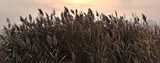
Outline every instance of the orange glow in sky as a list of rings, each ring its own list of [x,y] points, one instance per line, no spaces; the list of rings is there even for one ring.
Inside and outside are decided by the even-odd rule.
[[[23,16],[24,17],[28,16],[28,14],[32,14],[35,18],[36,17],[38,12],[37,11],[38,8],[42,9],[44,12],[51,13],[53,9],[56,11],[56,15],[60,15],[61,11],[62,13],[64,9],[64,6],[68,8],[73,10],[78,9],[79,12],[87,12],[88,8],[90,8],[94,11],[92,12],[98,11],[99,13],[103,13],[107,15],[109,14],[113,14],[115,10],[119,13],[117,14],[123,16],[125,14],[128,19],[132,18],[132,13],[136,14],[137,16],[141,17],[141,13],[145,14],[147,17],[160,22],[160,3],[159,5],[160,0],[0,0],[0,29],[2,28],[2,24],[3,26],[5,22],[6,24],[6,18],[11,18],[9,19],[13,21],[11,22],[18,22],[19,18],[19,16]]]
[[[89,0],[65,0],[66,2],[71,3],[83,3],[84,4],[89,2]]]

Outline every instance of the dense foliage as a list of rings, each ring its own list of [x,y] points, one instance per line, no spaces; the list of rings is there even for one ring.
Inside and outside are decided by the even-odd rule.
[[[60,17],[55,16],[55,11],[51,14],[44,13],[41,9],[37,9],[39,10],[39,16],[36,18],[34,20],[30,14],[29,17],[24,18],[20,16],[20,21],[23,23],[19,25],[17,24],[10,24],[9,19],[7,19],[9,25],[4,27],[4,33],[2,37],[1,37],[3,45],[2,47],[1,45],[1,55],[5,58],[0,58],[2,59],[7,63],[61,63],[65,62],[70,63],[156,63],[160,62],[160,36],[159,31],[160,31],[159,27],[155,25],[152,29],[148,24],[146,16],[142,14],[142,20],[140,19],[136,16],[132,17],[134,18],[134,22],[132,23],[124,18],[123,16],[118,16],[116,11],[115,16],[111,15],[99,14],[97,11],[94,15],[91,9],[88,9],[88,13],[79,13],[78,10],[70,10],[65,7],[65,8],[64,12],[62,12]],[[142,25],[141,23],[140,25],[139,21],[143,21]]]

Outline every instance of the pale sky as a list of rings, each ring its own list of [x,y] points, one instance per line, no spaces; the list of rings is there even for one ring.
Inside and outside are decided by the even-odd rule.
[[[48,13],[51,13],[53,9],[55,9],[58,15],[61,11],[63,11],[64,6],[68,7],[69,8],[74,9],[76,8],[84,12],[86,12],[88,8],[90,8],[94,11],[97,11],[101,13],[110,14],[114,13],[115,9],[117,11],[119,15],[122,15],[127,14],[125,15],[129,17],[127,18],[131,18],[132,13],[134,13],[139,16],[143,13],[149,18],[153,20],[159,21],[160,17],[160,0],[79,0],[79,1],[77,0],[77,2],[73,0],[0,0],[0,29],[2,29],[2,26],[6,24],[6,18],[8,18],[10,19],[12,23],[19,23],[19,16],[21,16],[25,17],[29,15],[30,14],[32,14],[34,17],[38,15],[37,13],[38,13],[37,9],[39,8]]]

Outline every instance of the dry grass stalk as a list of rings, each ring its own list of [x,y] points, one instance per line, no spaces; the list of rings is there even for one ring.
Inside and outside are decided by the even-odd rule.
[[[148,25],[148,23],[145,15],[143,14],[142,13],[142,18],[145,24],[139,24],[140,19],[138,17],[134,17],[134,23],[128,22],[130,21],[123,19],[126,17],[120,16],[120,18],[115,10],[115,12],[116,16],[111,15],[107,16],[104,14],[98,14],[98,12],[96,12],[96,16],[93,13],[91,9],[89,9],[87,14],[83,13],[78,14],[78,10],[70,10],[69,12],[69,9],[65,7],[65,11],[61,13],[61,18],[55,16],[55,10],[50,16],[46,13],[44,13],[41,9],[37,9],[39,10],[39,15],[40,16],[35,19],[33,19],[31,15],[29,15],[29,19],[21,17],[20,16],[21,25],[16,25],[18,24],[11,25],[8,19],[8,27],[5,26],[4,29],[5,33],[2,37],[2,42],[7,44],[3,46],[0,48],[6,47],[0,51],[3,51],[5,55],[6,53],[5,59],[4,59],[6,63],[61,63],[65,62],[72,63],[156,63],[160,62],[160,52],[159,48],[160,36],[159,32],[160,30],[159,28],[155,26],[154,28],[155,30],[151,29]],[[96,21],[96,17],[97,17],[101,18],[100,19]]]

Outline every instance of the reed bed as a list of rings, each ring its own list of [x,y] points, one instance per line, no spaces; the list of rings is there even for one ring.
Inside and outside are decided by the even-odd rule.
[[[52,12],[54,13],[48,14],[44,12],[40,9],[38,9],[39,13],[38,17],[34,19],[33,19],[31,15],[25,18],[21,17],[20,16],[20,20],[22,24],[10,24],[9,19],[7,19],[8,23],[8,26],[4,26],[4,33],[1,37],[3,45],[0,51],[3,52],[1,59],[5,63],[156,63],[160,62],[160,35],[159,31],[160,31],[159,27],[155,24],[153,28],[150,27],[147,19],[145,15],[143,13],[142,15],[142,19],[136,16],[133,17],[134,21],[132,24],[129,20],[125,20],[124,16],[118,16],[117,12],[115,12],[115,16],[111,15],[100,14],[97,12],[94,14],[92,10],[88,8],[88,13],[78,12],[78,10],[71,10],[65,7],[63,12],[62,12],[60,17],[57,17],[55,11]],[[138,22],[143,21],[142,25]],[[96,18],[98,17],[99,19]]]

